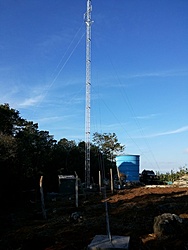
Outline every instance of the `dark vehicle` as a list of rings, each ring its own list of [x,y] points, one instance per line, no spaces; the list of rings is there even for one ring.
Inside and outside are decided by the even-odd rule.
[[[140,176],[140,182],[144,183],[145,184],[158,184],[159,180],[158,176],[155,174],[153,170],[143,170]]]

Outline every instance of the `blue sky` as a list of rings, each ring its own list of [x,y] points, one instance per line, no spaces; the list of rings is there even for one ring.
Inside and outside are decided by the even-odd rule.
[[[182,0],[103,0],[93,0],[92,18],[94,22],[92,26],[92,59],[91,114],[91,135],[95,132],[104,133],[115,132],[120,142],[126,146],[125,153],[130,154],[139,154],[141,158],[141,169],[151,169],[162,172],[179,169],[188,163],[188,107],[187,103],[188,91],[188,0]],[[20,115],[24,118],[39,123],[39,130],[48,130],[56,140],[64,138],[78,142],[85,139],[85,24],[83,18],[86,8],[86,0],[32,0],[28,1],[20,0],[0,0],[0,104],[9,103],[11,107],[20,111]]]

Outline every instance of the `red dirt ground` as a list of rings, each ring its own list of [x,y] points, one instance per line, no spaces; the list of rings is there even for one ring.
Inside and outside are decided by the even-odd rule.
[[[0,249],[5,250],[28,250],[32,249],[41,250],[86,250],[95,235],[106,234],[106,225],[105,208],[103,196],[98,193],[90,193],[85,197],[80,196],[79,203],[79,207],[76,209],[74,199],[67,197],[63,199],[49,200],[46,202],[47,220],[42,219],[40,204],[32,203],[28,203],[16,210],[7,212],[3,215],[1,213],[0,220],[1,224],[0,229],[1,236],[0,241]],[[147,249],[156,250],[188,249],[188,230],[178,238],[157,239],[153,232],[153,222],[155,217],[164,213],[173,213],[183,218],[188,218],[188,188],[171,187],[140,187],[125,189],[112,194],[108,190],[107,195],[107,199],[109,215],[110,229],[112,235],[126,236],[130,236],[130,250]],[[80,216],[78,220],[71,220],[70,217],[73,212],[78,212]]]

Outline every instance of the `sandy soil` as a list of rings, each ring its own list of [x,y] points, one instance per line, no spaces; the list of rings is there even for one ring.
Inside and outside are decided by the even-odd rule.
[[[83,194],[79,198],[79,207],[76,208],[74,199],[70,197],[51,199],[46,200],[47,221],[42,218],[40,203],[27,202],[15,210],[10,209],[1,214],[0,219],[0,231],[1,235],[0,242],[0,249],[4,250],[15,249],[23,250],[27,249],[48,250],[82,250],[86,249],[95,235],[103,235],[107,234],[106,226],[105,205],[106,200],[108,204],[109,219],[111,235],[130,236],[130,250],[135,249],[165,249],[188,249],[188,229],[184,234],[177,238],[173,238],[157,239],[153,232],[154,217],[167,212],[176,214],[184,218],[188,218],[188,188],[168,186],[164,187],[144,187],[140,187],[124,189],[113,194],[108,190],[107,197],[105,201],[103,195],[98,193],[88,193],[85,198]],[[76,219],[71,218],[71,215],[76,212]]]

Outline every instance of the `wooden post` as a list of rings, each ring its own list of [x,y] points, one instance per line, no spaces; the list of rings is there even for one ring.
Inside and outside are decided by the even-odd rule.
[[[117,166],[118,179],[119,179],[120,187],[121,188],[122,187],[122,183],[120,175],[119,168]]]
[[[109,240],[110,241],[112,241],[111,232],[110,231],[109,218],[108,207],[106,193],[106,184],[103,189],[103,194],[105,206],[106,219],[107,233]]]
[[[99,191],[101,194],[101,174],[99,170]]]
[[[43,180],[43,176],[40,177],[40,182],[39,183],[40,187],[41,201],[41,205],[42,209],[43,217],[45,220],[47,218],[46,213],[44,201],[43,187],[42,184]]]
[[[111,193],[113,194],[114,187],[113,186],[113,180],[112,169],[110,169],[110,173],[111,181]]]
[[[76,174],[75,188],[76,196],[76,207],[78,207],[78,175]]]

